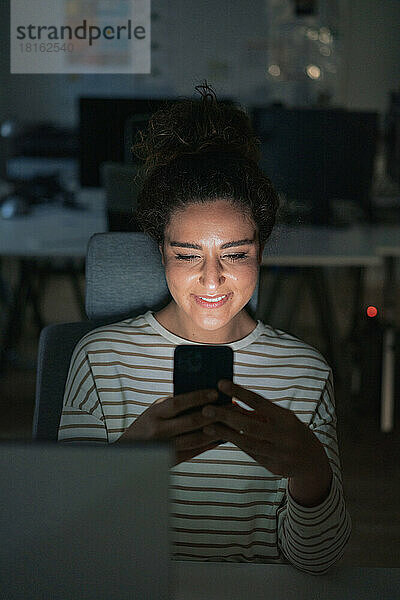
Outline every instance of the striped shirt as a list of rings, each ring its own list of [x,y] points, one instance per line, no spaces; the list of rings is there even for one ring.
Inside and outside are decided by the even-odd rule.
[[[292,498],[288,489],[288,479],[273,474],[232,443],[223,443],[191,459],[171,467],[170,480],[172,557],[181,560],[276,563],[288,563],[303,571],[313,574],[323,574],[341,558],[351,532],[351,520],[345,505],[342,484],[341,465],[337,442],[335,406],[331,368],[317,350],[293,336],[258,321],[254,330],[244,338],[229,344],[234,352],[234,382],[255,392],[280,406],[290,410],[313,431],[325,448],[333,473],[329,496],[316,507],[303,507]],[[126,429],[152,404],[158,399],[173,395],[173,353],[176,345],[193,343],[166,330],[155,318],[152,311],[139,316],[96,328],[82,337],[74,348],[67,378],[58,436],[60,443],[89,442],[105,444],[116,442]]]

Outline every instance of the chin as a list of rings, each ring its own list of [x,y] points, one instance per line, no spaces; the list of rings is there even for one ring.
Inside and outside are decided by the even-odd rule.
[[[215,330],[219,329],[228,323],[219,319],[213,319],[209,318],[211,319],[205,319],[200,322],[199,325],[202,329],[210,330]]]
[[[228,324],[232,319],[228,317],[220,317],[209,315],[211,316],[206,316],[199,318],[192,318],[196,325],[203,329],[211,331],[220,329]]]

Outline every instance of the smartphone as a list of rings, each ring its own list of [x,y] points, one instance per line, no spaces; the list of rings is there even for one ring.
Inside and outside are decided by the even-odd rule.
[[[194,345],[179,345],[175,348],[174,355],[174,370],[173,375],[174,395],[177,395],[203,389],[217,389],[217,382],[221,379],[233,380],[233,351],[230,346],[218,345]],[[218,390],[218,399],[213,403],[222,405],[232,403],[231,397]],[[200,407],[195,407],[184,412],[183,414],[188,414],[192,412],[200,410]]]

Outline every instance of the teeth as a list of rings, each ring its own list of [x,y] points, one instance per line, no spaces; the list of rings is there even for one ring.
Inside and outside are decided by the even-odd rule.
[[[201,299],[206,301],[209,302],[217,302],[224,298],[226,295],[213,299],[209,299],[202,297],[200,297]]]

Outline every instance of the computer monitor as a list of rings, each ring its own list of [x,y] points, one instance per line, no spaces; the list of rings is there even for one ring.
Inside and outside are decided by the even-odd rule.
[[[143,128],[151,114],[152,114],[162,106],[184,99],[182,98],[165,98],[155,99],[112,97],[79,97],[79,178],[81,186],[100,187],[100,164],[107,161],[132,163],[136,160],[130,152],[131,143],[137,130]],[[225,98],[219,98],[220,102],[231,104],[232,100]],[[192,99],[199,101],[201,97],[196,97]],[[129,124],[133,129],[129,133]]]
[[[338,109],[290,109],[272,106],[267,108],[254,108],[252,112],[253,126],[256,134],[261,140],[261,168],[270,178],[276,190],[287,198],[309,207],[307,222],[324,225],[331,222],[331,209],[333,200],[353,201],[362,208],[367,221],[372,218],[370,191],[373,174],[378,132],[378,112],[356,112]]]
[[[79,177],[81,186],[100,187],[100,164],[106,161],[125,162],[126,155],[125,144],[125,125],[127,120],[134,115],[150,115],[163,105],[175,101],[171,99],[144,99],[111,97],[107,98],[99,97],[79,97]]]

